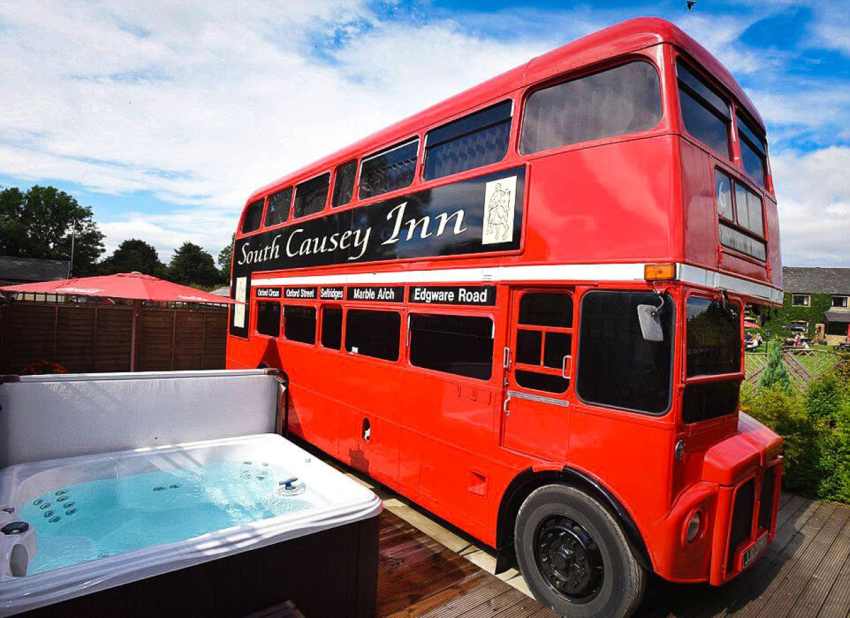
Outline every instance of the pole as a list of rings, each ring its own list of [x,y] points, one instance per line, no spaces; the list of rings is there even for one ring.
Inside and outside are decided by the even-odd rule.
[[[137,329],[138,325],[138,314],[140,311],[141,301],[137,300],[133,301],[132,317],[130,363],[130,371],[135,372],[136,362]]]
[[[76,226],[76,222],[72,222],[72,231],[70,253],[70,257],[68,271],[68,277],[66,278],[71,278],[73,270],[74,254],[75,246]]]

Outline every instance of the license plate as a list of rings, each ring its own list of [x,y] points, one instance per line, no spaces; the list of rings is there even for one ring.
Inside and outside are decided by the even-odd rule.
[[[742,568],[747,568],[760,554],[767,544],[767,535],[765,534],[752,546],[744,552],[742,562]]]

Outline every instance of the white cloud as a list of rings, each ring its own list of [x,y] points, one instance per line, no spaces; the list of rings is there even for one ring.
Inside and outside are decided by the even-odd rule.
[[[56,179],[76,182],[94,191],[111,194],[148,190],[165,202],[196,206],[193,212],[222,208],[226,216],[209,235],[191,220],[156,218],[144,213],[121,216],[107,212],[104,226],[111,247],[126,233],[147,234],[166,255],[177,240],[211,238],[207,246],[225,245],[244,200],[253,189],[443,98],[524,61],[546,48],[538,44],[500,43],[466,34],[452,21],[406,25],[378,19],[363,3],[352,0],[325,0],[321,2],[186,3],[87,3],[34,2],[23,5],[0,4],[0,69],[6,94],[0,122],[0,173],[25,180]],[[158,226],[157,231],[139,226],[141,221]]]
[[[814,265],[825,266],[850,264],[850,184],[847,179],[847,171],[850,167],[850,147],[829,147],[806,153],[789,151],[773,156],[772,165],[777,184],[783,263],[790,265]]]

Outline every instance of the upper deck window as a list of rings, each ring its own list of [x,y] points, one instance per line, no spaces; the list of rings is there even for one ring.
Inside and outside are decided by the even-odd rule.
[[[359,189],[360,198],[368,198],[410,185],[414,177],[418,150],[419,140],[417,138],[392,147],[362,160],[361,165]]]
[[[521,152],[529,153],[590,140],[647,130],[656,126],[661,118],[661,104],[658,73],[652,65],[643,61],[636,61],[591,75],[537,90],[529,96],[525,105],[521,141]]]
[[[292,188],[290,187],[272,194],[269,198],[265,221],[265,226],[271,226],[284,222],[288,217],[292,194]]]
[[[766,247],[764,241],[763,207],[761,197],[739,181],[735,181],[723,171],[715,169],[717,210],[720,216],[719,233],[721,244],[761,260],[766,259]]]
[[[337,167],[335,173],[334,189],[333,193],[332,206],[335,207],[349,203],[353,195],[353,191],[356,168],[356,161],[350,161]]]
[[[431,130],[426,137],[426,147],[424,177],[428,180],[438,178],[500,161],[507,152],[511,121],[512,101],[507,100]]]
[[[740,140],[741,154],[744,170],[763,187],[765,186],[766,166],[766,139],[760,130],[751,122],[739,112],[735,115]]]
[[[686,129],[692,136],[701,141],[723,158],[730,159],[730,141],[729,132],[731,115],[729,103],[697,76],[680,60],[677,64],[677,71],[682,119]]]
[[[244,233],[252,232],[260,227],[264,203],[264,199],[260,198],[249,205],[245,213],[241,231]]]
[[[306,181],[296,186],[293,214],[294,217],[299,217],[318,212],[323,209],[326,201],[329,186],[330,174],[326,173],[322,175]]]

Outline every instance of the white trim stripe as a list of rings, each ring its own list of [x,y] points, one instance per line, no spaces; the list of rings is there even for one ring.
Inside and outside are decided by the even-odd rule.
[[[535,281],[644,281],[644,263],[625,264],[575,264],[508,266],[448,269],[372,272],[325,275],[259,278],[251,281],[251,287],[265,286],[346,285],[368,284],[373,285],[398,284]],[[774,303],[782,303],[783,297],[782,291],[773,287],[741,278],[685,264],[677,264],[677,279],[683,282],[713,289],[721,289]]]

